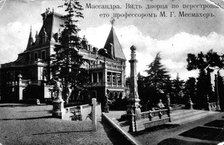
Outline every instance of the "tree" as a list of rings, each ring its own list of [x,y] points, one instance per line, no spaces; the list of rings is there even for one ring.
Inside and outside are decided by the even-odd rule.
[[[176,79],[172,80],[172,94],[171,103],[176,103],[180,104],[178,103],[183,103],[183,93],[184,85],[184,81],[180,79],[179,75],[177,73],[177,75]]]
[[[219,98],[220,100],[219,104],[220,102],[220,106],[221,110],[224,110],[224,83],[223,79],[220,75],[219,71],[216,76],[216,80],[215,78],[216,83],[215,86],[216,94]]]
[[[53,76],[61,79],[62,80],[63,88],[63,97],[66,101],[67,104],[69,102],[69,98],[71,95],[71,91],[76,90],[80,91],[85,89],[85,85],[88,81],[88,77],[87,70],[83,67],[82,66],[85,61],[82,56],[82,55],[79,54],[79,50],[81,47],[81,39],[78,35],[79,29],[76,23],[78,22],[79,18],[83,18],[83,14],[81,12],[83,9],[79,2],[76,0],[71,0],[63,2],[65,4],[59,7],[65,7],[65,10],[66,14],[62,16],[62,19],[64,19],[64,24],[61,25],[62,29],[61,33],[54,34],[54,36],[58,42],[55,46],[54,51],[55,49],[55,54],[51,56],[52,60],[52,68]],[[60,36],[57,38],[55,37]]]
[[[167,70],[166,69],[161,63],[160,61],[161,61],[160,53],[157,53],[157,54],[153,62],[148,65],[148,69],[146,71],[148,75],[146,76],[144,80],[145,84],[146,89],[147,87],[148,95],[150,92],[150,101],[154,102],[154,103],[158,102],[159,98],[165,98],[164,93],[168,92],[170,88],[169,86],[170,82],[170,75],[169,75]]]
[[[195,101],[197,87],[196,86],[196,79],[193,77],[191,77],[189,78],[188,79],[185,83],[184,86],[184,88],[185,100],[186,98],[185,103],[187,103],[188,102],[191,97],[191,99],[194,103],[196,100]]]
[[[157,54],[153,62],[148,65],[148,69],[146,71],[148,75],[146,78],[146,85],[154,88],[163,89],[165,85],[170,78],[170,75],[169,75],[167,70],[166,69],[161,63],[160,61],[161,61],[160,53],[157,53]]]
[[[213,93],[212,92],[211,79],[210,74],[214,69],[215,67],[222,68],[223,68],[223,56],[218,55],[215,51],[214,53],[212,49],[205,54],[201,52],[198,54],[197,55],[189,53],[187,57],[187,63],[188,61],[187,69],[190,70],[194,70],[198,69],[199,71],[199,75],[197,85],[197,94],[198,98],[197,100],[199,107],[207,107],[207,101],[211,98]]]
[[[147,110],[147,103],[149,98],[147,96],[148,94],[146,93],[145,82],[144,83],[145,77],[143,76],[139,73],[137,75],[138,92],[138,94],[141,101],[140,102],[140,103],[142,107],[141,110],[142,108],[142,112],[143,111]]]

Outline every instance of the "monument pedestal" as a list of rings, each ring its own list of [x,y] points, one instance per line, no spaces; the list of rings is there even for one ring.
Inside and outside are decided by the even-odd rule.
[[[57,99],[53,100],[53,105],[52,116],[54,117],[61,118],[62,117],[62,113],[65,111],[64,106],[64,102],[62,98],[55,98]]]
[[[186,108],[189,109],[193,109],[193,107],[194,103],[192,101],[190,97],[189,100],[186,105]]]
[[[139,103],[140,99],[133,99],[135,100],[130,99],[129,101],[130,101],[128,106],[127,107],[127,113],[128,119],[130,123],[128,124],[130,124],[129,128],[129,132],[135,132],[140,131],[145,129],[144,125],[140,122],[138,121],[141,121],[141,112],[140,105]]]
[[[139,105],[140,99],[134,99],[130,98],[128,103],[129,105],[127,107],[127,115],[130,115],[135,114],[136,118],[136,120],[139,120],[141,118],[140,113],[141,115],[140,103]]]

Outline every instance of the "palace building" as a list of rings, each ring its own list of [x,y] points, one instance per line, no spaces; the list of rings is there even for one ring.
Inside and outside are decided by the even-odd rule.
[[[51,55],[55,53],[54,48],[57,43],[54,37],[56,33],[60,32],[60,25],[64,23],[61,15],[47,9],[45,13],[42,14],[43,20],[43,24],[39,32],[36,32],[34,40],[31,28],[27,45],[26,49],[22,53],[18,54],[18,58],[13,62],[1,64],[0,69],[0,79],[1,101],[10,102],[15,102],[24,100],[35,99],[40,99],[42,102],[46,99],[51,98],[51,94],[49,90],[50,86],[46,83],[52,78],[52,73],[50,68],[51,62],[49,58]],[[108,89],[110,94],[113,98],[124,97],[125,89],[125,75],[126,59],[121,46],[115,32],[114,28],[112,23],[112,26],[105,44],[104,48],[98,49],[89,44],[85,37],[81,40],[82,47],[78,52],[83,55],[84,58],[88,60],[84,65],[89,71],[90,77],[89,90],[91,91],[92,97],[96,97],[98,101],[101,101],[105,94]],[[73,100],[78,99],[73,97]],[[79,98],[80,99],[86,99],[84,98]]]

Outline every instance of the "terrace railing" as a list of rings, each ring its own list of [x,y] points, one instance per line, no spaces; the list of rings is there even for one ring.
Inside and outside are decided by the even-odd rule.
[[[170,120],[171,122],[170,111],[169,109],[158,109],[160,110],[149,111],[141,112],[141,119],[145,119],[148,118],[150,122],[151,121],[165,118],[169,118],[169,122]]]
[[[208,110],[211,111],[216,111],[217,109],[217,102],[209,102],[208,105]]]

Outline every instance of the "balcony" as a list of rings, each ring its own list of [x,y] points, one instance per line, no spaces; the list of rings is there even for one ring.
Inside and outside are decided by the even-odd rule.
[[[122,65],[112,64],[106,64],[106,67],[109,69],[117,70],[121,70],[122,69]]]
[[[106,64],[106,68],[108,69],[115,70],[121,70],[123,66],[122,65],[114,64]],[[104,68],[104,64],[98,64],[96,65],[91,65],[90,64],[89,69],[100,69]]]
[[[121,83],[115,84],[117,83],[107,82],[107,86],[110,87],[119,87],[117,88],[123,87]]]
[[[88,84],[87,87],[100,87],[105,86],[105,83],[106,82],[96,82],[94,83]],[[108,87],[118,88],[122,88],[123,86],[121,83],[117,84],[113,84],[110,82],[109,81],[106,85]]]
[[[95,65],[91,65],[90,64],[89,69],[99,69],[103,68],[103,65],[102,64],[99,64]]]
[[[87,85],[87,87],[101,87],[106,85],[102,82],[95,82],[97,83],[92,83]]]

